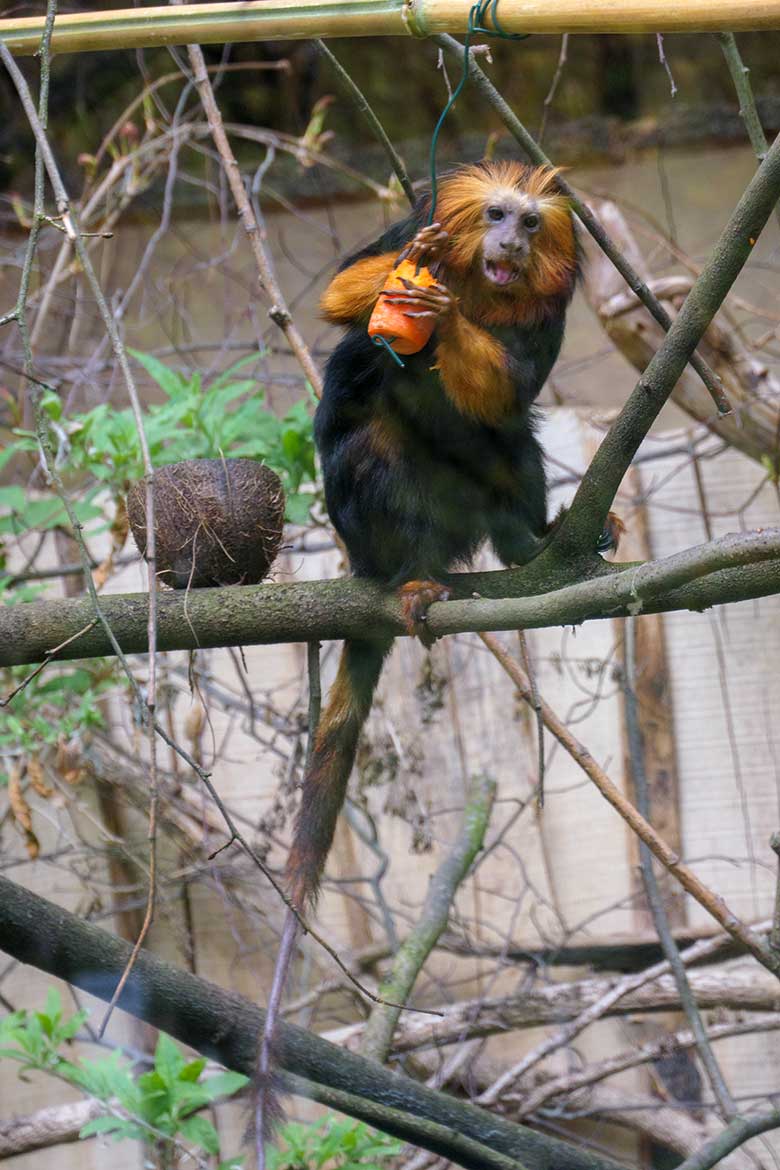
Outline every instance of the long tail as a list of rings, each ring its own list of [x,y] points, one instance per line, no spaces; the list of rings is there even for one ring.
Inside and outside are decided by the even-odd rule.
[[[337,673],[316,734],[313,750],[303,780],[301,801],[286,869],[287,886],[293,905],[302,913],[315,904],[324,867],[332,842],[354,760],[360,731],[369,713],[384,661],[392,644],[392,638],[349,640],[344,643]],[[280,1114],[273,1076],[273,1049],[279,1006],[294,951],[299,928],[295,915],[289,910],[285,921],[268,1002],[256,1076],[254,1129],[258,1170],[265,1170],[265,1148],[274,1121]]]
[[[288,890],[295,906],[302,912],[316,901],[323,869],[331,846],[339,813],[343,805],[349,778],[355,758],[359,733],[368,715],[385,658],[393,640],[351,640],[344,643],[337,674],[329,693],[327,704],[321,718],[309,764],[304,776],[300,806],[286,869]]]

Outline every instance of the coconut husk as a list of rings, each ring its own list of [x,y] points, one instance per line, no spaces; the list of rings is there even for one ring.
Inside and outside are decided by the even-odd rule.
[[[158,468],[153,474],[157,574],[160,581],[176,589],[259,583],[267,575],[281,544],[286,500],[280,478],[268,467],[250,459],[205,459],[185,461]],[[131,530],[142,555],[146,556],[145,482],[139,480],[128,491],[127,508]]]

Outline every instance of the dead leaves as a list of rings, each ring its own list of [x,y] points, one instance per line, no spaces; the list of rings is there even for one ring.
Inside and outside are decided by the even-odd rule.
[[[29,860],[35,860],[40,852],[40,845],[32,825],[32,811],[24,793],[22,783],[26,769],[25,765],[14,763],[9,770],[8,781],[9,806],[14,819],[24,837]]]

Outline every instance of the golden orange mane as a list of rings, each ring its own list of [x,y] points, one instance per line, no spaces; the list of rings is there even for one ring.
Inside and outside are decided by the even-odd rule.
[[[559,190],[556,180],[559,168],[530,167],[514,162],[499,161],[463,167],[442,180],[436,202],[435,217],[449,233],[450,240],[444,260],[446,267],[463,279],[467,277],[479,255],[484,233],[484,210],[501,190],[524,193],[536,199],[542,223],[534,242],[525,278],[511,293],[512,298],[529,303],[571,292],[577,268],[577,253],[569,201]],[[500,293],[500,299],[506,302],[508,294]]]

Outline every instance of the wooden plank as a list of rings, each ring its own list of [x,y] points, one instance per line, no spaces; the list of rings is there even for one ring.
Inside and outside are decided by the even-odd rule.
[[[678,782],[673,713],[665,641],[664,619],[660,613],[634,618],[636,674],[634,685],[643,749],[643,764],[647,782],[652,824],[668,844],[678,853],[682,851]],[[653,555],[647,510],[641,501],[632,511],[620,548],[620,560],[651,560]],[[638,839],[629,832],[629,848],[633,862],[632,885],[636,892],[635,917],[637,930],[653,929],[653,921],[644,893],[639,864]],[[670,924],[675,928],[686,924],[685,903],[680,887],[664,875],[658,874]],[[621,699],[624,770],[630,799],[636,804],[635,780],[626,727],[626,701],[623,693]],[[624,488],[637,502],[643,499],[641,474],[638,468],[632,468],[624,481]],[[618,632],[618,651],[622,669],[626,669],[625,637],[626,619],[619,619],[615,622]]]

